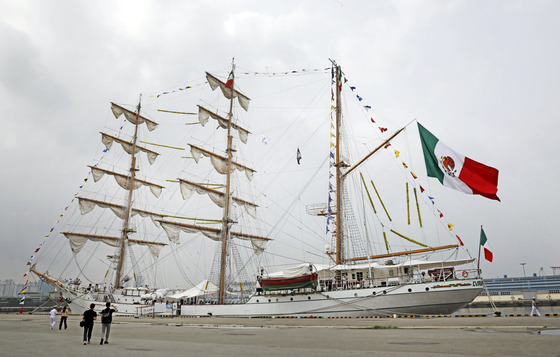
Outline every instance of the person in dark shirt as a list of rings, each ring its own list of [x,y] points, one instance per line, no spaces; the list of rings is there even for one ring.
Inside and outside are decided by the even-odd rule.
[[[102,345],[103,343],[108,344],[110,329],[112,321],[112,314],[118,310],[110,308],[111,305],[110,302],[106,302],[106,309],[102,310],[101,314],[102,318],[102,334],[100,344]]]
[[[83,314],[84,329],[83,338],[83,344],[85,345],[90,343],[92,331],[94,323],[94,320],[96,320],[97,314],[94,310],[95,304],[92,303],[89,310],[86,310]]]

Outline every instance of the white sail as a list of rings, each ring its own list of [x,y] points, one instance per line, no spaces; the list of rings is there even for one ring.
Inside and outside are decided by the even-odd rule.
[[[196,146],[189,144],[191,148],[191,153],[197,164],[202,156],[210,157],[212,165],[218,173],[222,174],[222,175],[227,173],[227,159],[224,157],[208,151]],[[252,181],[253,175],[256,171],[250,168],[232,161],[232,168],[239,171],[244,173],[249,181]]]
[[[208,121],[210,117],[213,119],[217,120],[219,124],[223,129],[227,129],[228,122],[229,120],[218,115],[199,105],[199,110],[198,115],[199,121],[203,127]],[[247,143],[248,137],[250,133],[248,130],[241,127],[236,124],[232,123],[232,128],[237,130],[240,140],[245,144]]]
[[[79,253],[88,240],[95,242],[101,242],[110,246],[115,247],[120,246],[121,242],[121,238],[108,236],[86,234],[66,232],[62,232],[64,236],[69,239],[72,251],[76,254]],[[131,239],[127,239],[128,244],[131,245],[137,244],[140,245],[147,246],[153,258],[158,259],[161,248],[166,245],[165,243],[153,242],[141,240]]]
[[[132,154],[133,150],[133,145],[132,143],[113,136],[109,135],[105,133],[101,133],[102,135],[102,142],[108,150],[110,150],[114,141],[118,142],[122,146],[123,150],[129,154]],[[159,153],[153,151],[141,146],[137,145],[136,148],[135,153],[141,151],[146,153],[150,164],[153,164]]]
[[[207,194],[212,201],[219,207],[223,208],[225,204],[225,197],[224,193],[218,191],[183,179],[179,179],[181,192],[183,199],[188,200],[192,195],[195,192],[201,195]],[[231,197],[237,205],[242,206],[251,217],[256,218],[256,209],[257,205],[247,201],[241,199],[236,197]]]
[[[214,90],[219,86],[223,94],[227,99],[231,99],[231,95],[232,89],[226,87],[224,82],[223,82],[214,76],[206,72],[206,76],[210,87]],[[233,88],[233,98],[238,98],[238,101],[242,108],[247,112],[250,100],[251,99],[246,96]]]
[[[149,131],[153,131],[159,124],[142,116],[136,113],[114,103],[111,103],[112,107],[111,108],[115,118],[119,118],[123,113],[126,119],[133,124],[140,124],[145,123]],[[138,121],[135,119],[138,115]]]
[[[110,171],[91,166],[90,166],[92,174],[95,182],[102,178],[105,174],[112,175],[120,186],[124,189],[130,189],[130,180],[128,176]],[[154,196],[159,197],[164,187],[153,183],[148,182],[143,180],[135,179],[134,182],[134,190],[144,185],[149,187],[150,190]]]
[[[188,234],[200,233],[211,240],[220,241],[221,235],[221,230],[216,228],[200,226],[162,220],[160,223],[167,235],[170,241],[176,243],[180,243],[180,233],[181,231]],[[259,254],[263,252],[267,242],[271,240],[270,238],[236,232],[229,232],[232,238],[251,241],[254,253]]]
[[[101,208],[109,208],[115,215],[121,219],[124,219],[125,213],[124,207],[119,205],[96,200],[81,197],[77,197],[79,201],[79,205],[81,214],[84,215],[90,212],[97,206]],[[137,215],[137,214],[144,218],[149,216],[155,225],[159,227],[159,220],[164,217],[160,214],[143,210],[132,208],[131,213],[132,216]]]

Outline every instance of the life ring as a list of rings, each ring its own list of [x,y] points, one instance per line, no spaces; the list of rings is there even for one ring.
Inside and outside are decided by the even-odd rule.
[[[468,273],[465,269],[462,273],[462,275],[465,279],[466,278],[468,277]]]

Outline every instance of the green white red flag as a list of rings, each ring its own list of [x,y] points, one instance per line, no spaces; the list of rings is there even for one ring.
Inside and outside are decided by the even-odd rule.
[[[428,176],[437,178],[443,185],[470,194],[477,194],[492,199],[500,201],[497,195],[497,189],[499,171],[494,168],[475,161],[456,152],[442,142],[419,123],[418,124],[419,132]]]
[[[234,74],[233,69],[232,69],[225,84],[225,87],[228,88],[232,86],[233,84],[234,78]]]
[[[490,262],[494,261],[493,260],[493,254],[489,247],[488,241],[484,231],[481,226],[480,240],[480,244],[484,252],[484,258]]]

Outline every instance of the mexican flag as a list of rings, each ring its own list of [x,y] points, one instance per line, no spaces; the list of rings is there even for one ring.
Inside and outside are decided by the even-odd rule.
[[[233,85],[234,77],[233,69],[232,69],[225,84],[225,87],[228,88],[232,86]]]
[[[428,176],[437,178],[443,185],[470,194],[477,194],[492,199],[500,201],[496,194],[498,189],[498,170],[473,160],[458,153],[443,143],[419,123],[418,124],[419,132]]]
[[[489,246],[487,242],[487,238],[484,231],[483,230],[481,226],[480,241],[480,246],[483,248],[484,252],[484,258],[490,262],[494,261],[493,260],[493,254],[491,250],[490,251]]]

